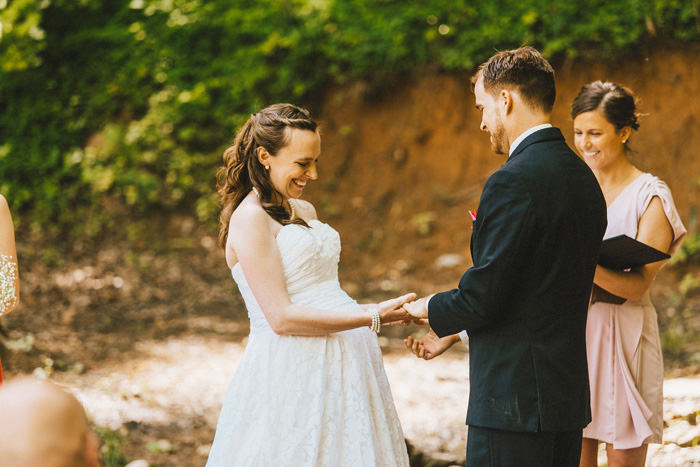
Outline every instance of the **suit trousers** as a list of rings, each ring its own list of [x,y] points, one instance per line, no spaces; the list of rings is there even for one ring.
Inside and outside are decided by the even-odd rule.
[[[515,432],[474,426],[470,425],[468,429],[466,467],[575,467],[579,466],[582,442],[582,430],[563,432]]]

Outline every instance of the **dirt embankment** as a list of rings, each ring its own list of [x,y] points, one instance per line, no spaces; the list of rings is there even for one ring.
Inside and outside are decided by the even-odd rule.
[[[373,87],[361,83],[329,93],[321,115],[325,122],[319,181],[309,184],[307,196],[317,207],[320,216],[339,230],[343,239],[341,274],[348,288],[361,294],[397,290],[402,278],[410,277],[421,283],[444,285],[456,283],[455,269],[463,269],[469,262],[470,223],[467,210],[476,208],[484,180],[506,160],[491,152],[487,135],[479,130],[480,114],[475,108],[468,74],[450,75],[424,71]],[[569,117],[569,104],[583,84],[599,79],[613,81],[630,87],[639,98],[639,111],[644,114],[639,132],[631,136],[632,160],[641,170],[653,173],[669,184],[684,222],[692,232],[700,194],[697,178],[700,173],[700,160],[697,156],[700,137],[700,45],[679,50],[655,49],[646,54],[609,64],[578,62],[561,66],[556,69],[558,94],[553,119],[573,148],[572,122]],[[443,257],[439,266],[435,260],[442,255],[459,255]]]

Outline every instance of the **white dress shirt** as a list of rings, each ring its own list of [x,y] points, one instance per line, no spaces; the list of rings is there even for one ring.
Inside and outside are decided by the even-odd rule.
[[[539,130],[552,127],[552,125],[548,123],[544,124],[538,125],[527,130],[517,137],[510,147],[509,154],[509,158],[513,153],[514,151],[521,142],[528,136]]]

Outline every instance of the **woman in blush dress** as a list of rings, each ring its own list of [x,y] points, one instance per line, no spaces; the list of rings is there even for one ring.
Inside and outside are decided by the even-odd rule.
[[[13,223],[8,204],[4,197],[0,194],[0,317],[8,313],[16,307],[19,301],[19,282],[14,232]],[[0,385],[2,385],[2,364],[0,361]]]
[[[656,312],[649,298],[649,286],[665,262],[657,262],[627,271],[616,271],[597,266],[587,325],[587,346],[591,392],[592,421],[583,433],[583,445],[580,466],[597,466],[598,442],[605,442],[609,466],[644,466],[649,443],[661,443],[663,426],[663,366]],[[597,81],[584,86],[572,103],[571,116],[574,122],[575,147],[599,180],[608,208],[608,223],[605,239],[624,234],[659,250],[674,255],[687,233],[674,206],[670,190],[663,181],[634,167],[627,159],[628,143],[632,133],[639,128],[634,95],[627,89],[614,83]]]
[[[332,227],[318,220],[313,205],[299,199],[306,184],[317,177],[317,163],[320,153],[320,138],[317,125],[306,110],[289,104],[276,104],[253,114],[224,155],[224,166],[219,173],[219,189],[223,207],[220,219],[220,241],[233,276],[246,303],[251,326],[247,347],[225,398],[207,466],[408,466],[407,449],[384,369],[376,334],[382,324],[411,318],[401,305],[415,298],[414,293],[373,305],[359,305],[340,288],[337,269],[340,251],[339,235]]]

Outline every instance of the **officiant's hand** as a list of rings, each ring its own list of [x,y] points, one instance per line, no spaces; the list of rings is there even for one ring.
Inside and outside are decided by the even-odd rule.
[[[425,360],[429,360],[440,355],[460,339],[458,334],[447,336],[443,338],[438,337],[431,328],[428,333],[420,340],[414,338],[410,336],[404,341],[406,346],[418,357]]]
[[[403,308],[412,316],[416,319],[428,319],[428,311],[426,307],[427,296],[418,300],[408,303],[404,304]]]

